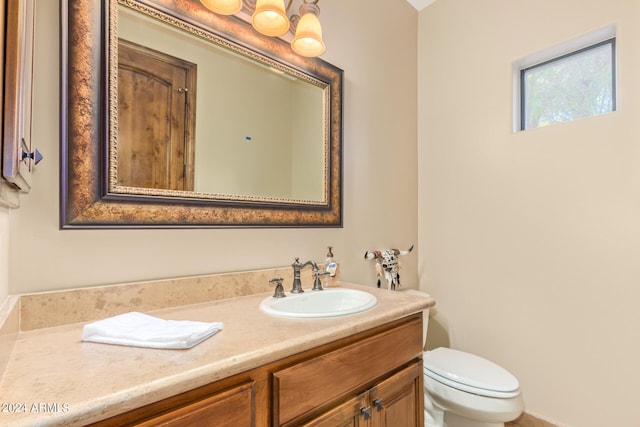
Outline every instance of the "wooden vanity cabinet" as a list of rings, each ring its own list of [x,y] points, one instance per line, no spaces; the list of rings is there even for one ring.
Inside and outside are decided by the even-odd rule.
[[[94,424],[98,426],[223,426],[236,427],[303,426],[326,427],[345,426],[376,427],[380,426],[399,427],[421,427],[423,422],[422,335],[422,315],[419,313],[289,357],[232,377],[181,394],[111,418]]]

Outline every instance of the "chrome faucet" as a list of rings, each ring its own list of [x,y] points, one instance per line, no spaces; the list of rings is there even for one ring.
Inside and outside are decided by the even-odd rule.
[[[303,293],[304,291],[302,288],[300,277],[300,273],[302,269],[309,265],[313,266],[313,271],[316,276],[316,281],[320,282],[318,278],[319,269],[316,261],[310,260],[304,263],[299,263],[299,258],[295,258],[295,260],[292,266],[294,273],[293,284],[292,288],[291,293]],[[318,290],[316,284],[314,284],[314,290]],[[321,286],[319,290],[322,290]]]

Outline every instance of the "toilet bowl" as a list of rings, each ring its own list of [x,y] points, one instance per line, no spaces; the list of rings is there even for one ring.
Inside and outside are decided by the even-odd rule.
[[[504,423],[518,417],[524,409],[524,404],[517,379],[507,371],[494,363],[480,357],[460,351],[447,348],[439,348],[424,353],[423,361],[424,367],[424,382],[425,400],[431,401],[430,413],[425,413],[425,420],[431,419],[436,420],[442,418],[444,422],[440,424],[432,421],[424,426],[433,427],[504,427]]]
[[[423,353],[425,414],[425,427],[504,427],[504,423],[517,418],[525,408],[518,381],[512,374],[496,364],[481,357],[457,350],[442,347]],[[426,341],[429,309],[423,311],[423,336]],[[406,290],[410,294],[428,296],[421,291]]]

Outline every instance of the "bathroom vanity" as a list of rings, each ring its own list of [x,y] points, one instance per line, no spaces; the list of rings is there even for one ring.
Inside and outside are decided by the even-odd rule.
[[[353,425],[392,426],[422,426],[422,410],[421,315],[412,315],[362,333],[302,352],[275,362],[198,388],[93,424],[97,426],[160,425],[167,423],[174,425],[248,426],[291,426],[296,425],[319,426]],[[393,420],[393,424],[387,424],[387,420]]]
[[[337,285],[368,291],[376,296],[378,304],[368,311],[341,317],[318,319],[294,319],[271,316],[258,310],[260,302],[272,293],[267,284],[264,289],[251,289],[239,279],[217,275],[180,282],[135,284],[22,296],[10,313],[0,313],[0,320],[19,316],[22,327],[15,335],[0,384],[1,401],[14,405],[0,412],[0,425],[118,425],[187,425],[195,419],[198,425],[233,426],[285,426],[384,425],[390,419],[395,426],[422,426],[422,310],[434,305],[434,299],[345,283]],[[82,342],[80,336],[85,322],[83,308],[90,301],[94,302],[86,311],[99,319],[125,311],[143,311],[165,319],[225,322],[223,330],[189,350],[159,350]],[[171,289],[182,295],[193,285],[195,290],[234,289],[237,295],[204,301],[179,300],[180,306],[145,306],[155,290],[161,290],[167,302],[176,300]],[[46,320],[42,310],[61,311]],[[260,275],[272,277],[274,270]],[[255,284],[255,277],[246,279]]]

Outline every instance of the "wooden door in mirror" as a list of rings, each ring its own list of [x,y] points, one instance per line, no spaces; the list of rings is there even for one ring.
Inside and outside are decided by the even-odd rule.
[[[118,49],[118,138],[117,150],[118,156],[117,181],[119,186],[190,191],[194,190],[195,120],[196,75],[197,65],[127,41],[120,39]],[[145,126],[138,126],[141,119],[145,122]]]

